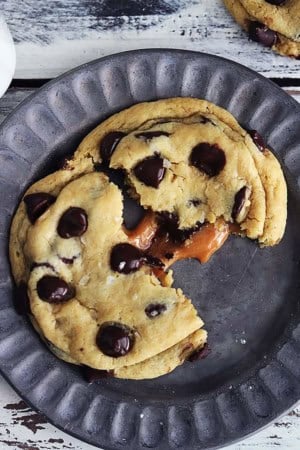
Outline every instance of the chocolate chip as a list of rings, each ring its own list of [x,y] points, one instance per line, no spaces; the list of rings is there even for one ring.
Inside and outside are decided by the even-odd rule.
[[[20,284],[16,286],[13,299],[14,301],[14,305],[16,310],[19,315],[25,315],[31,313],[30,308],[30,302],[29,297],[27,291],[27,285],[25,282],[21,282]]]
[[[113,153],[121,139],[125,136],[126,136],[126,133],[119,131],[114,131],[105,135],[102,140],[100,144],[100,155],[103,162],[107,164],[110,160]]]
[[[254,41],[258,42],[267,47],[271,47],[277,43],[278,37],[277,33],[274,31],[270,29],[265,25],[264,24],[257,21],[250,21],[249,26],[249,38]]]
[[[38,294],[41,299],[50,303],[61,303],[65,302],[69,300],[75,296],[75,289],[62,279],[54,276],[46,275],[38,281],[37,286],[37,290]]]
[[[196,350],[190,354],[188,358],[187,357],[187,361],[192,362],[206,358],[209,354],[210,353],[210,349],[206,343],[204,346],[204,347],[198,350]]]
[[[165,169],[163,165],[163,160],[159,155],[155,155],[144,159],[135,166],[133,170],[136,177],[142,182],[146,185],[157,189],[165,174]]]
[[[268,3],[274,5],[279,5],[277,6],[281,5],[287,1],[285,0],[264,0]]]
[[[166,259],[170,260],[171,259],[175,256],[174,255],[173,253],[166,252],[168,253],[164,253],[166,254],[164,255]]]
[[[206,143],[201,143],[194,147],[191,153],[190,159],[190,163],[202,172],[211,177],[218,175],[224,167],[226,163],[226,157],[224,152],[217,144],[213,145]]]
[[[132,331],[126,326],[121,324],[107,324],[101,326],[96,338],[96,343],[98,347],[105,355],[117,358],[126,355],[131,349],[134,343],[134,335]]]
[[[232,210],[232,217],[234,220],[238,220],[240,222],[243,217],[239,218],[240,214],[241,213],[246,201],[248,200],[250,193],[250,189],[246,186],[244,186],[236,193]]]
[[[87,229],[88,225],[88,221],[86,212],[82,208],[76,207],[71,207],[66,210],[63,214],[60,219],[57,227],[57,231],[60,237],[65,238],[77,237],[82,235]]]
[[[84,377],[88,383],[93,383],[106,378],[110,378],[114,376],[114,371],[112,370],[101,370],[95,369],[87,366],[83,366],[85,367],[82,367],[82,372]]]
[[[255,144],[260,151],[263,152],[266,147],[265,143],[262,137],[256,130],[251,130],[251,128],[248,132],[252,139]]]
[[[145,308],[145,312],[147,316],[151,319],[152,319],[160,315],[164,312],[165,312],[167,308],[165,304],[159,303],[155,303],[157,304],[150,304]]]
[[[155,130],[157,131],[140,132],[142,133],[135,134],[135,137],[142,140],[147,141],[157,137],[164,136],[168,137],[169,135],[170,137],[170,133],[163,131]]]
[[[144,261],[144,256],[142,252],[137,248],[127,243],[122,243],[114,246],[111,252],[110,263],[112,270],[116,271],[120,273],[128,274],[136,271],[141,267]]]
[[[50,205],[54,203],[56,199],[53,195],[46,193],[38,193],[30,194],[26,195],[23,200],[25,204],[28,217],[31,223],[34,224],[37,219],[50,207]]]

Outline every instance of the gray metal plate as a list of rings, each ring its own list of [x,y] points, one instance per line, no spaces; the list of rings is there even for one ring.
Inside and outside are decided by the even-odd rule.
[[[177,50],[145,50],[109,56],[80,67],[49,83],[28,99],[1,125],[0,133],[0,370],[25,400],[46,415],[52,423],[83,440],[108,449],[176,448],[205,449],[228,444],[261,428],[295,404],[300,397],[300,328],[299,324],[300,252],[299,224],[300,186],[300,107],[294,100],[269,81],[242,66],[214,56]],[[137,102],[175,96],[190,96],[205,98],[226,108],[244,125],[260,132],[282,162],[289,188],[289,210],[287,231],[281,244],[272,249],[259,249],[255,242],[232,237],[208,264],[201,265],[190,259],[175,265],[175,282],[190,296],[206,323],[212,352],[207,359],[197,363],[187,363],[167,376],[148,381],[130,381],[107,379],[96,385],[87,385],[77,369],[58,360],[50,353],[24,318],[17,315],[12,306],[12,283],[7,256],[7,247],[10,219],[24,188],[46,173],[57,157],[74,150],[84,135],[105,118],[118,111]]]

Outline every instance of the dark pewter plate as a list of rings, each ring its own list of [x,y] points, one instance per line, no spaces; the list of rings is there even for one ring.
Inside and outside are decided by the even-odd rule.
[[[181,448],[185,450],[213,448],[231,443],[263,427],[293,406],[300,397],[300,327],[299,323],[300,255],[299,211],[300,205],[300,106],[272,82],[238,64],[211,55],[175,50],[142,50],[110,56],[82,66],[47,84],[19,106],[0,127],[0,255],[0,368],[6,378],[24,399],[61,429],[87,442],[106,449]],[[194,259],[175,264],[175,281],[191,298],[206,322],[211,350],[207,359],[196,363],[186,363],[169,375],[154,380],[132,381],[105,379],[96,385],[87,385],[77,368],[62,362],[50,353],[24,318],[17,315],[12,304],[12,282],[7,254],[8,233],[11,217],[25,187],[48,172],[56,159],[74,150],[80,141],[94,126],[113,113],[138,102],[176,96],[189,96],[205,98],[229,110],[241,124],[259,131],[282,162],[289,189],[289,206],[287,230],[282,242],[274,248],[260,249],[254,241],[232,237],[208,263],[201,266]]]

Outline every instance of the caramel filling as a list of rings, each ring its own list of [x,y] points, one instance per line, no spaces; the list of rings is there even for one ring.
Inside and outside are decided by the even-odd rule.
[[[202,263],[207,262],[211,257],[224,243],[228,237],[231,231],[237,232],[234,227],[232,231],[231,225],[226,223],[222,220],[218,220],[215,224],[205,224],[182,243],[176,243],[170,238],[169,233],[161,233],[154,212],[148,212],[135,229],[131,231],[126,231],[130,243],[144,251],[149,253],[153,256],[160,259],[165,265],[163,269],[159,268],[152,269],[154,274],[163,282],[166,275],[165,270],[177,261],[188,258],[193,258],[197,259]]]
[[[135,246],[144,251],[148,250],[152,243],[157,232],[159,227],[154,213],[152,212],[147,212],[143,219],[140,222],[135,229],[131,230],[123,229],[127,235],[129,239],[129,243]]]

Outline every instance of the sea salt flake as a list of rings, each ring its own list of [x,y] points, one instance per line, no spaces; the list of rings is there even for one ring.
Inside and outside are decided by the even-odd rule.
[[[109,285],[113,284],[114,283],[116,278],[113,276],[109,275],[106,279],[106,284]]]

